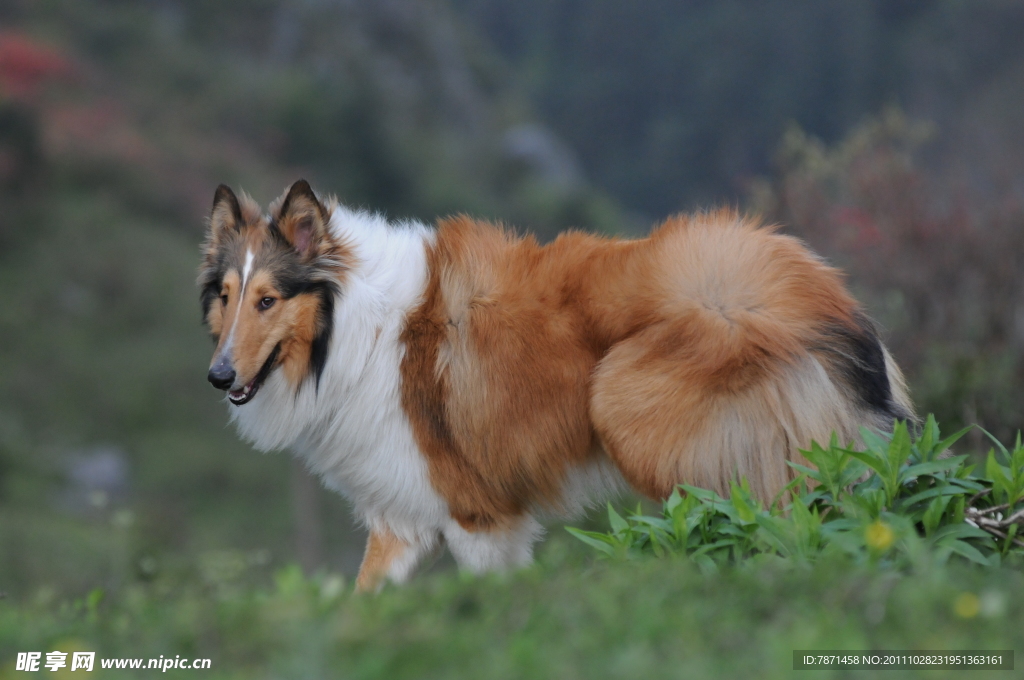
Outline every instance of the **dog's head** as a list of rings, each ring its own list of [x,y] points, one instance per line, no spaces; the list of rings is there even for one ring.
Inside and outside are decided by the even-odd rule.
[[[215,387],[227,391],[230,402],[239,406],[251,400],[272,371],[281,369],[297,390],[307,378],[318,382],[324,367],[332,330],[334,297],[350,264],[351,250],[332,236],[328,225],[333,208],[321,202],[305,180],[299,180],[263,214],[258,205],[243,194],[241,201],[227,186],[220,185],[215,194],[199,277],[204,320],[217,344],[207,377]]]

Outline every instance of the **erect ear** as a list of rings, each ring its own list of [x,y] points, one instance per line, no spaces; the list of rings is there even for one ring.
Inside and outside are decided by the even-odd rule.
[[[301,178],[291,186],[277,211],[276,222],[284,238],[304,257],[310,257],[320,251],[325,245],[328,239],[327,226],[329,215],[328,211],[318,199],[307,181]]]
[[[228,186],[221,184],[216,188],[209,225],[208,234],[211,242],[215,241],[228,230],[237,230],[243,223],[241,208],[238,199],[234,193]]]

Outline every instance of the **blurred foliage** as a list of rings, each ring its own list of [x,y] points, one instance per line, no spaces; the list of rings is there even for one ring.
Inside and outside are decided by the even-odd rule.
[[[1016,396],[1024,389],[1024,323],[1024,293],[1019,276],[1024,255],[1024,204],[1011,194],[997,201],[946,174],[928,173],[926,153],[936,134],[934,125],[913,121],[894,108],[854,128],[842,141],[830,147],[795,126],[785,134],[776,158],[777,170],[771,179],[753,183],[749,202],[750,208],[806,239],[818,251],[827,254],[847,272],[858,296],[886,329],[887,342],[910,380],[914,400],[922,411],[933,413],[950,427],[978,422],[1005,440],[1024,423],[1024,406]],[[971,436],[976,449],[981,449],[980,431]]]
[[[848,129],[887,105],[898,105],[915,117],[936,121],[946,130],[943,163],[951,167],[968,163],[972,173],[987,180],[1015,177],[1018,191],[1024,155],[1024,129],[1017,114],[1024,102],[1024,54],[1019,37],[1024,29],[1024,5],[998,0],[722,0],[619,2],[614,0],[453,0],[469,19],[493,41],[524,91],[528,92],[549,124],[577,150],[587,173],[625,205],[654,219],[675,211],[705,207],[710,202],[742,200],[750,180],[769,171],[777,141],[792,123],[831,144],[839,140]]]

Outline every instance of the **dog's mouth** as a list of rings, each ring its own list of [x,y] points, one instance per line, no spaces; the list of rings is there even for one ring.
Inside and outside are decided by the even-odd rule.
[[[275,366],[281,347],[279,343],[270,354],[257,374],[248,384],[238,390],[232,390],[228,392],[228,398],[230,402],[236,406],[240,406],[249,402],[256,394],[268,376]]]

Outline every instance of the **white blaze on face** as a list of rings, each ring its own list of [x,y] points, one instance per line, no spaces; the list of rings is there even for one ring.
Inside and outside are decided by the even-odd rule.
[[[243,268],[242,277],[241,289],[243,296],[246,287],[247,279],[251,271],[253,259],[253,255],[251,249],[247,249],[246,258]]]
[[[243,268],[239,296],[238,308],[221,355],[229,355],[233,346],[235,332],[240,316],[247,280],[251,272],[254,257],[251,249],[247,249],[246,258]]]

